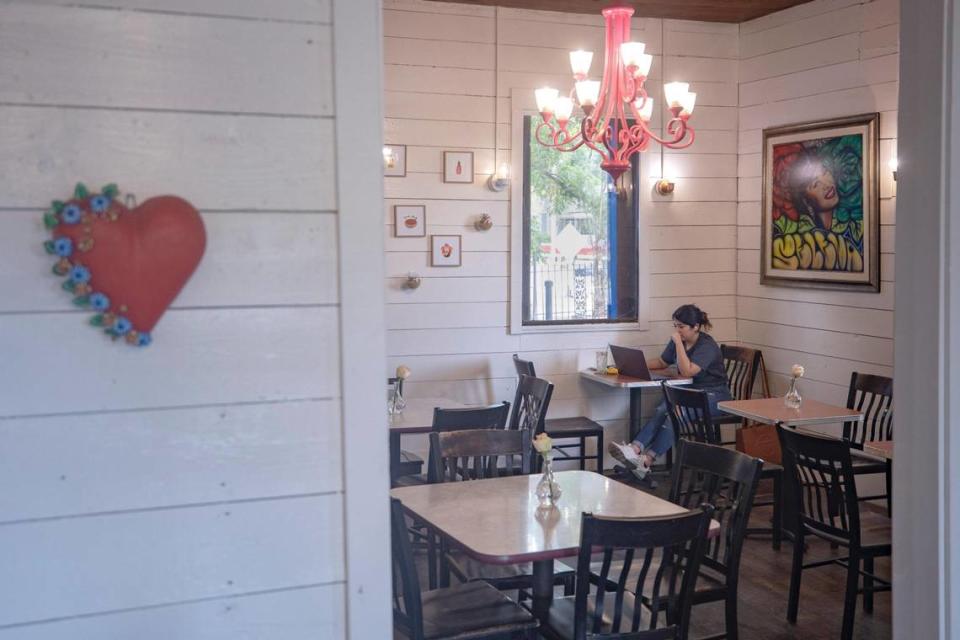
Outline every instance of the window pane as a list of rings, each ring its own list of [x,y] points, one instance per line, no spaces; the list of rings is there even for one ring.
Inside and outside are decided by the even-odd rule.
[[[540,145],[535,138],[536,128],[542,121],[540,115],[524,117],[524,192],[523,213],[524,281],[523,324],[571,324],[637,321],[637,211],[635,195],[636,165],[616,183],[600,167],[600,155],[585,145],[573,152],[562,152]],[[573,119],[567,127],[579,128],[579,122]]]

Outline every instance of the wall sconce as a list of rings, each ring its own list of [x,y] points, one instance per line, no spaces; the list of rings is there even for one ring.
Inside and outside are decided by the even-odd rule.
[[[657,181],[655,185],[655,189],[658,194],[662,196],[666,196],[671,195],[674,191],[676,186],[674,182],[666,178],[662,178]]]
[[[402,288],[412,290],[418,289],[421,285],[422,281],[421,277],[417,274],[413,272],[409,272],[406,279],[402,284]]]
[[[478,219],[474,223],[474,228],[479,231],[486,231],[490,230],[493,226],[493,221],[489,214],[484,213],[480,215]]]
[[[502,163],[497,170],[497,171],[490,176],[487,183],[489,188],[493,191],[498,192],[502,191],[510,184],[510,168],[508,164]]]
[[[892,157],[889,161],[888,165],[892,173],[894,181],[897,181],[898,159],[897,157]]]

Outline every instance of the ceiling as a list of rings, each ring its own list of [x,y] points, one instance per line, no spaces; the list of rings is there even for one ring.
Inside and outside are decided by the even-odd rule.
[[[635,15],[639,17],[664,18],[718,22],[737,23],[749,20],[793,6],[803,4],[810,0],[634,0],[622,3],[605,0],[456,0],[458,3],[574,13],[598,14],[603,7],[618,4],[627,4],[635,8]]]

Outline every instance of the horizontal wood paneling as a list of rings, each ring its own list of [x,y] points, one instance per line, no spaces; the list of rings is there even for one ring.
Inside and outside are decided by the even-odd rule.
[[[331,33],[329,27],[156,13],[78,9],[70,11],[72,28],[64,31],[57,19],[63,8],[46,6],[26,7],[0,4],[0,77],[11,81],[0,83],[0,102],[111,107],[270,113],[315,116],[332,116],[332,67],[317,65],[314,60],[331,58]],[[160,45],[151,34],[164,34]],[[275,73],[281,67],[291,75]],[[299,82],[289,83],[290,76],[299,78]]]
[[[334,210],[336,203],[333,185],[333,128],[330,119],[294,119],[170,112],[140,112],[68,108],[44,109],[0,105],[0,133],[6,152],[0,160],[0,175],[19,177],[8,182],[1,207],[36,208],[69,195],[78,179],[96,187],[113,182],[142,199],[154,195],[177,193],[201,209]]]
[[[31,4],[121,9],[128,11],[138,11],[180,13],[196,16],[201,15],[234,18],[260,19],[320,23],[330,24],[331,20],[331,0],[286,0],[282,2],[264,3],[260,0],[206,0],[201,4],[194,0],[31,0]]]
[[[22,520],[104,512],[337,491],[341,490],[339,408],[335,400],[200,407],[159,411],[139,411],[0,420],[0,435],[7,451],[18,455],[5,455],[0,466],[0,482],[7,486],[30,486],[30,493],[10,491],[0,493],[0,523]]]
[[[178,604],[67,620],[5,630],[0,630],[0,638],[7,640],[54,640],[60,638],[119,640],[144,636],[146,630],[160,638],[178,638],[189,637],[196,640],[234,640],[241,638],[264,640],[282,637],[286,640],[311,640],[320,637],[337,640],[345,637],[345,622],[342,615],[345,597],[343,584],[335,583],[320,586]]]
[[[139,607],[147,603],[155,604],[234,595],[292,586],[304,586],[337,581],[343,578],[341,519],[342,496],[332,495],[184,508],[173,511],[162,510],[47,521],[0,527],[0,555],[7,579],[18,586],[5,594],[5,606],[0,609],[0,626]],[[175,516],[176,525],[171,527],[171,515]]]

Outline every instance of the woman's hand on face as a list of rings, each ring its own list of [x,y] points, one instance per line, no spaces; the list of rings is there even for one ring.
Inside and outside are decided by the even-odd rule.
[[[674,343],[678,346],[682,344],[683,342],[681,335],[680,335],[679,331],[675,331],[672,335],[671,337]]]

